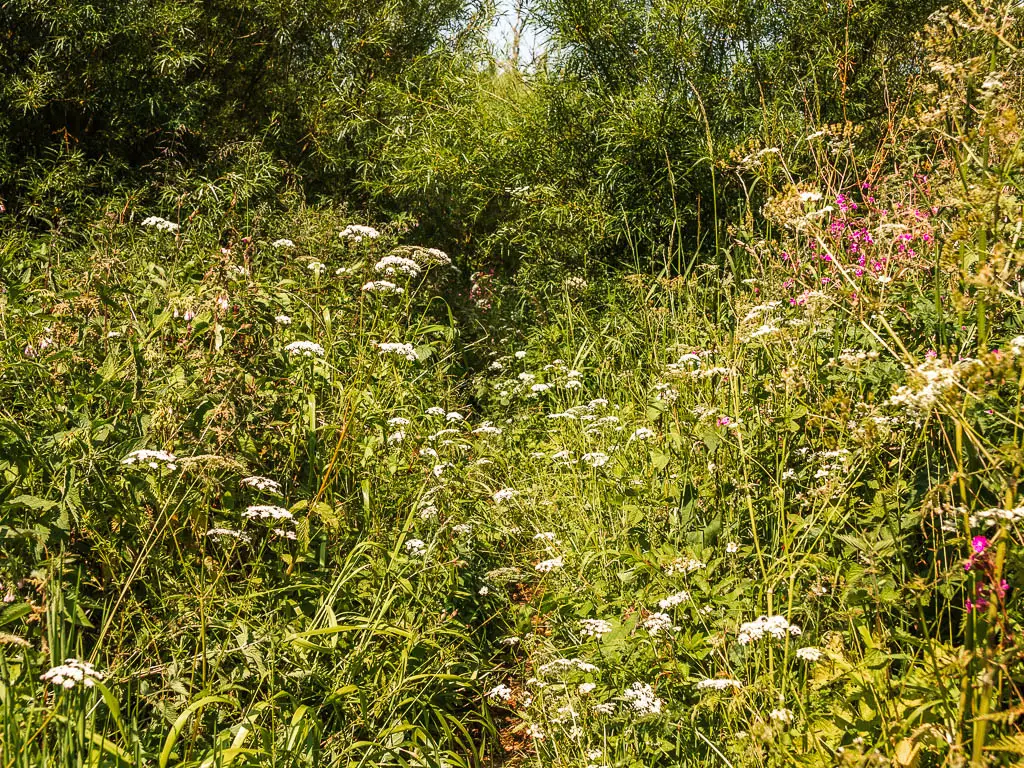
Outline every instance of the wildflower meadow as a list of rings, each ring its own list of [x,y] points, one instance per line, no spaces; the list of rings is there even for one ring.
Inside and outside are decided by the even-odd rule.
[[[56,3],[0,3],[0,662],[0,766],[225,766],[664,768],[671,766],[1013,766],[1024,760],[1024,351],[1023,6],[1008,0],[746,3],[545,0],[509,8],[444,0],[377,2]],[[513,29],[535,29],[537,57],[495,43],[495,17],[514,12]]]

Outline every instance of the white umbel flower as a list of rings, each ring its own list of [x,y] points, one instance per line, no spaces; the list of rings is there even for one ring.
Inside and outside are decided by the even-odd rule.
[[[362,286],[362,291],[369,293],[390,294],[403,294],[405,289],[390,281],[384,280],[377,280],[368,282]]]
[[[139,464],[145,465],[152,469],[159,469],[161,465],[170,470],[175,470],[177,467],[177,459],[175,455],[167,451],[157,450],[139,449],[129,453],[121,460],[121,464],[128,466]]]
[[[493,688],[486,693],[486,697],[492,701],[497,700],[504,702],[510,701],[512,697],[512,689],[506,685],[502,684]]]
[[[295,247],[295,244],[292,240],[284,238],[275,240],[271,244],[271,246],[278,249],[283,248],[289,249]]]
[[[78,685],[90,688],[94,686],[95,682],[104,680],[104,675],[100,672],[89,662],[83,662],[73,658],[64,659],[63,664],[51,668],[40,677],[41,680],[60,686],[66,689],[71,689]]]
[[[412,362],[416,362],[417,358],[415,349],[413,345],[408,343],[390,342],[387,342],[376,345],[381,355],[388,355],[405,359]]]
[[[699,681],[696,685],[697,690],[716,690],[721,691],[729,688],[738,689],[742,688],[742,683],[738,680],[726,678],[712,678]]]
[[[560,569],[564,566],[564,558],[561,556],[560,556],[536,563],[535,570],[542,573],[548,573]]]
[[[823,656],[822,650],[810,646],[797,649],[796,654],[797,658],[810,663],[818,662]]]
[[[426,543],[419,539],[410,539],[405,542],[404,547],[406,551],[410,556],[417,557],[422,557],[426,551]]]
[[[280,483],[269,478],[261,476],[251,476],[243,478],[240,482],[241,486],[250,488],[275,495],[281,495],[281,488]]]
[[[580,623],[581,634],[586,637],[600,637],[612,631],[612,625],[607,621],[599,619],[582,619]]]
[[[789,622],[784,616],[776,615],[774,616],[762,616],[751,622],[746,622],[741,625],[738,639],[739,643],[745,645],[763,638],[769,637],[779,641],[788,636],[798,636],[802,633],[800,627]]]
[[[684,590],[681,590],[659,601],[658,605],[663,610],[668,610],[688,600],[690,596],[688,592]]]
[[[635,682],[623,692],[623,697],[631,708],[641,716],[659,714],[662,710],[664,701],[656,696],[651,686],[645,683]]]
[[[315,342],[302,340],[289,343],[284,350],[294,357],[324,357],[324,351],[323,347]]]
[[[399,256],[390,255],[384,257],[377,262],[374,267],[375,271],[384,275],[384,276],[393,278],[402,275],[408,276],[414,278],[420,274],[421,268],[419,264],[411,259]]]
[[[152,216],[142,220],[142,225],[148,227],[152,227],[160,231],[174,232],[180,229],[178,224],[156,216]]]
[[[355,243],[361,243],[364,239],[369,240],[377,239],[380,235],[379,231],[372,227],[364,225],[353,224],[347,226],[339,233],[339,237],[343,238]]]
[[[519,493],[515,490],[510,488],[504,488],[494,493],[492,497],[493,501],[498,504],[501,504],[515,497]]]
[[[293,514],[288,510],[278,506],[270,505],[250,505],[242,515],[249,519],[263,519],[286,520],[293,519]]]

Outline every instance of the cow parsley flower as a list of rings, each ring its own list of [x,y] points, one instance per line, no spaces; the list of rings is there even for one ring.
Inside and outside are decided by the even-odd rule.
[[[615,709],[615,704],[612,702],[605,702],[603,703],[595,704],[593,708],[594,714],[605,715],[609,715],[614,713]]]
[[[599,619],[584,619],[580,621],[581,634],[586,637],[600,637],[611,632],[613,628],[611,624],[607,621]]]
[[[275,321],[278,325],[287,326],[291,324],[292,320],[290,316],[284,314],[280,314],[275,317]]]
[[[505,702],[510,701],[512,696],[512,689],[506,685],[502,684],[493,688],[486,693],[486,697],[492,700],[499,700]]]
[[[729,688],[738,689],[742,688],[742,683],[737,680],[726,678],[712,678],[699,681],[696,685],[697,690],[716,690],[721,691]]]
[[[324,347],[314,342],[302,340],[289,343],[284,350],[294,357],[324,357]]]
[[[821,650],[815,647],[809,646],[797,649],[796,654],[797,658],[810,663],[818,662],[823,656]]]
[[[359,243],[365,239],[370,240],[377,239],[380,235],[379,231],[370,226],[353,224],[347,226],[339,233],[339,237],[355,243]]]
[[[288,510],[278,506],[270,505],[250,505],[242,515],[249,519],[261,519],[288,520],[293,519],[293,514]]]
[[[398,444],[404,441],[406,434],[404,430],[396,430],[388,435],[387,440],[388,444]]]
[[[293,541],[297,539],[296,532],[287,530],[280,528],[273,528],[272,532],[274,536],[288,540],[292,540]]]
[[[577,689],[580,695],[586,696],[596,689],[596,684],[591,682],[580,683]]]
[[[392,255],[384,257],[377,262],[374,267],[375,271],[389,277],[395,277],[399,275],[405,275],[414,278],[420,274],[421,268],[419,264],[411,259]]]
[[[307,265],[307,269],[311,272],[318,277],[322,275],[326,269],[326,265],[322,262],[316,260],[312,260]]]
[[[484,435],[502,435],[502,429],[493,425],[489,422],[485,422],[476,429],[472,430],[473,434]]]
[[[408,426],[411,422],[408,418],[402,417],[392,417],[386,422],[390,426]]]
[[[641,716],[661,713],[664,701],[656,696],[651,686],[645,683],[635,682],[623,692],[623,697],[631,708]]]
[[[768,637],[778,640],[783,640],[787,635],[799,636],[802,630],[796,625],[792,624],[782,615],[768,616],[764,615],[751,622],[746,622],[741,625],[738,639],[739,643],[745,645],[763,638]]]
[[[664,613],[656,612],[651,614],[641,622],[643,626],[653,638],[663,633],[668,633],[673,631],[673,622],[671,617]]]
[[[64,664],[51,668],[40,677],[41,680],[60,686],[66,689],[73,689],[77,684],[88,688],[92,688],[96,682],[104,680],[104,675],[100,672],[89,662],[83,662],[73,658],[64,659]]]
[[[179,224],[167,220],[157,216],[150,216],[142,221],[142,226],[152,227],[160,231],[174,232],[179,230]]]
[[[414,363],[417,359],[416,351],[413,345],[408,343],[393,343],[385,342],[377,345],[379,351],[381,355],[389,355],[405,359]]]
[[[663,610],[668,610],[688,600],[690,596],[688,592],[684,590],[681,590],[659,601],[658,605]]]
[[[404,547],[406,551],[410,556],[417,557],[423,556],[426,552],[426,546],[425,542],[419,539],[410,539],[405,542]]]
[[[726,546],[726,552],[729,554],[735,554],[739,552],[739,544],[736,542],[728,542]]]
[[[258,476],[248,476],[239,481],[241,486],[250,488],[275,495],[281,495],[281,486],[278,482],[266,477]]]
[[[293,248],[295,245],[293,241],[285,238],[281,238],[274,241],[270,244],[274,248]]]
[[[780,708],[770,711],[769,718],[778,722],[785,724],[790,724],[792,721],[794,716],[792,711],[786,708]]]
[[[250,537],[246,533],[234,529],[220,528],[214,528],[207,531],[206,535],[211,538],[216,538],[223,537],[232,538],[247,543],[251,541]]]
[[[564,560],[562,556],[559,556],[554,558],[539,562],[535,565],[535,569],[539,572],[544,573],[548,573],[559,569],[564,566]]]
[[[542,532],[536,533],[533,537],[533,541],[538,541],[557,542],[557,538],[554,532],[546,531],[548,532]]]
[[[519,493],[515,490],[510,488],[504,488],[494,493],[492,497],[493,501],[498,504],[501,504],[515,497]]]
[[[444,416],[446,411],[442,408],[434,406],[426,409],[425,414],[429,416]]]
[[[392,282],[385,280],[378,280],[368,282],[362,286],[362,291],[369,293],[392,294],[402,294],[406,291],[401,287]]]
[[[445,416],[446,422],[460,422],[465,420],[464,416],[458,412],[454,411],[448,412]]]
[[[592,467],[597,468],[603,466],[608,463],[610,457],[604,452],[597,451],[584,454],[581,458],[582,461]]]
[[[707,567],[705,562],[692,558],[677,558],[664,567],[666,575],[672,576],[689,573],[696,571],[705,569]]]
[[[143,464],[152,469],[159,469],[161,465],[170,470],[177,469],[177,459],[175,455],[166,451],[158,450],[139,449],[129,453],[121,460],[121,464],[128,466],[139,464]]]
[[[649,440],[654,438],[657,434],[652,430],[642,426],[634,431],[629,439],[631,440]]]

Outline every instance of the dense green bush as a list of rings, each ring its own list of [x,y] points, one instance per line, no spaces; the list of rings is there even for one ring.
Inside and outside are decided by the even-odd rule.
[[[47,2],[16,0],[0,5],[0,196],[12,210],[55,223],[75,204],[119,186],[173,181],[186,170],[213,177],[228,165],[234,146],[251,143],[301,176],[310,191],[338,192],[346,187],[366,133],[387,114],[388,106],[369,97],[378,82],[400,79],[412,60],[459,43],[459,36],[473,30],[464,0],[351,1],[235,0],[208,2],[97,0],[90,2]]]

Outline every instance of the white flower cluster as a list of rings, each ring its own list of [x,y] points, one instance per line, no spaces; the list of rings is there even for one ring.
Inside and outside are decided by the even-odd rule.
[[[417,359],[416,351],[413,345],[408,343],[386,342],[377,344],[378,349],[381,355],[390,355],[402,358],[414,363]]]
[[[178,224],[156,216],[150,216],[142,221],[142,225],[148,227],[153,227],[160,231],[166,231],[171,232],[179,230],[179,226]]]
[[[153,469],[158,469],[162,463],[168,470],[175,470],[177,467],[177,459],[175,455],[166,451],[158,450],[139,449],[131,452],[124,457],[121,461],[121,465],[127,465],[144,464]]]
[[[206,535],[211,538],[224,537],[233,538],[246,543],[250,542],[250,538],[246,533],[234,529],[218,528],[214,528],[207,531]]]
[[[690,573],[707,568],[705,562],[692,558],[677,558],[667,564],[664,568],[666,575],[671,576]]]
[[[767,636],[779,640],[784,639],[787,635],[798,636],[802,633],[800,627],[791,623],[782,615],[768,616],[763,615],[751,622],[746,622],[741,625],[738,637],[738,643],[745,645],[763,638]]]
[[[90,662],[83,662],[73,658],[64,659],[64,664],[51,668],[40,677],[41,680],[61,686],[66,689],[71,689],[80,684],[85,687],[89,688],[93,687],[96,681],[101,681],[105,678]]]
[[[493,436],[501,435],[503,431],[501,428],[495,426],[488,420],[472,431],[473,434]]]
[[[740,681],[728,678],[711,678],[699,681],[696,685],[697,690],[716,690],[720,691],[728,688],[739,689],[743,687]]]
[[[392,294],[402,294],[405,292],[403,288],[390,281],[384,280],[377,280],[368,282],[362,286],[362,291],[369,293]]]
[[[559,556],[554,558],[539,562],[535,565],[535,569],[539,572],[544,573],[548,573],[560,569],[564,566],[564,560],[562,556]]]
[[[651,614],[641,622],[643,626],[653,638],[663,633],[669,633],[675,630],[672,618],[664,613],[656,612]]]
[[[372,227],[364,225],[353,224],[347,226],[339,233],[339,237],[343,238],[355,243],[360,243],[363,239],[372,240],[378,238],[380,235],[379,231]]]
[[[419,263],[425,266],[450,266],[452,262],[450,257],[445,252],[435,248],[416,248],[414,253]]]
[[[635,682],[623,692],[623,697],[633,710],[642,716],[661,713],[664,701],[656,696],[651,686],[645,683]]]
[[[977,527],[983,524],[990,525],[1001,521],[1011,523],[1024,519],[1024,507],[1018,507],[1013,509],[993,508],[976,512],[969,517],[969,521],[972,527]]]
[[[668,610],[688,600],[690,596],[688,592],[684,590],[681,590],[659,601],[658,605],[663,610]]]
[[[274,248],[292,248],[296,245],[291,239],[282,238],[274,241],[270,245]]]
[[[281,495],[281,486],[277,481],[261,476],[251,476],[243,478],[240,482],[241,486],[276,495]]]
[[[492,700],[499,700],[505,702],[510,701],[512,696],[512,689],[506,685],[502,684],[493,688],[486,693],[486,697]]]
[[[610,459],[609,454],[599,451],[587,453],[580,457],[583,462],[594,468],[598,468],[607,464]]]
[[[292,321],[290,316],[284,314],[280,314],[275,317],[275,322],[279,325],[285,326],[290,325]]]
[[[323,347],[315,342],[302,340],[292,342],[287,345],[284,350],[294,357],[300,356],[303,357],[324,357],[324,351]]]
[[[640,427],[634,431],[629,439],[632,441],[636,440],[643,441],[652,439],[656,437],[656,433],[648,427]]]
[[[586,637],[600,637],[612,631],[612,625],[607,621],[599,619],[584,619],[580,621],[581,634]]]
[[[905,407],[912,412],[924,412],[935,406],[943,392],[956,386],[962,365],[949,365],[937,357],[928,360],[912,369],[910,373],[913,384],[901,385],[888,401],[892,405]]]
[[[270,505],[250,505],[242,515],[249,519],[260,519],[289,520],[293,519],[293,514],[288,510],[278,506]]]
[[[412,278],[416,277],[420,274],[421,268],[417,262],[411,259],[400,256],[391,255],[381,258],[375,265],[373,270],[388,277],[395,277],[399,275],[406,275]]]
[[[823,656],[822,651],[815,647],[810,646],[797,649],[796,654],[797,658],[810,663],[819,661]]]
[[[493,494],[492,498],[495,503],[500,504],[510,500],[516,496],[518,492],[516,490],[509,488],[505,488],[499,490]]]
[[[405,542],[404,547],[406,551],[410,556],[417,557],[422,557],[426,552],[426,543],[419,539],[410,539]]]
[[[780,708],[769,711],[769,719],[785,724],[788,724],[792,722],[794,716],[792,711],[786,708]]]
[[[539,666],[538,671],[543,674],[559,669],[576,669],[585,673],[595,673],[599,671],[598,667],[595,665],[577,658],[559,658]]]

